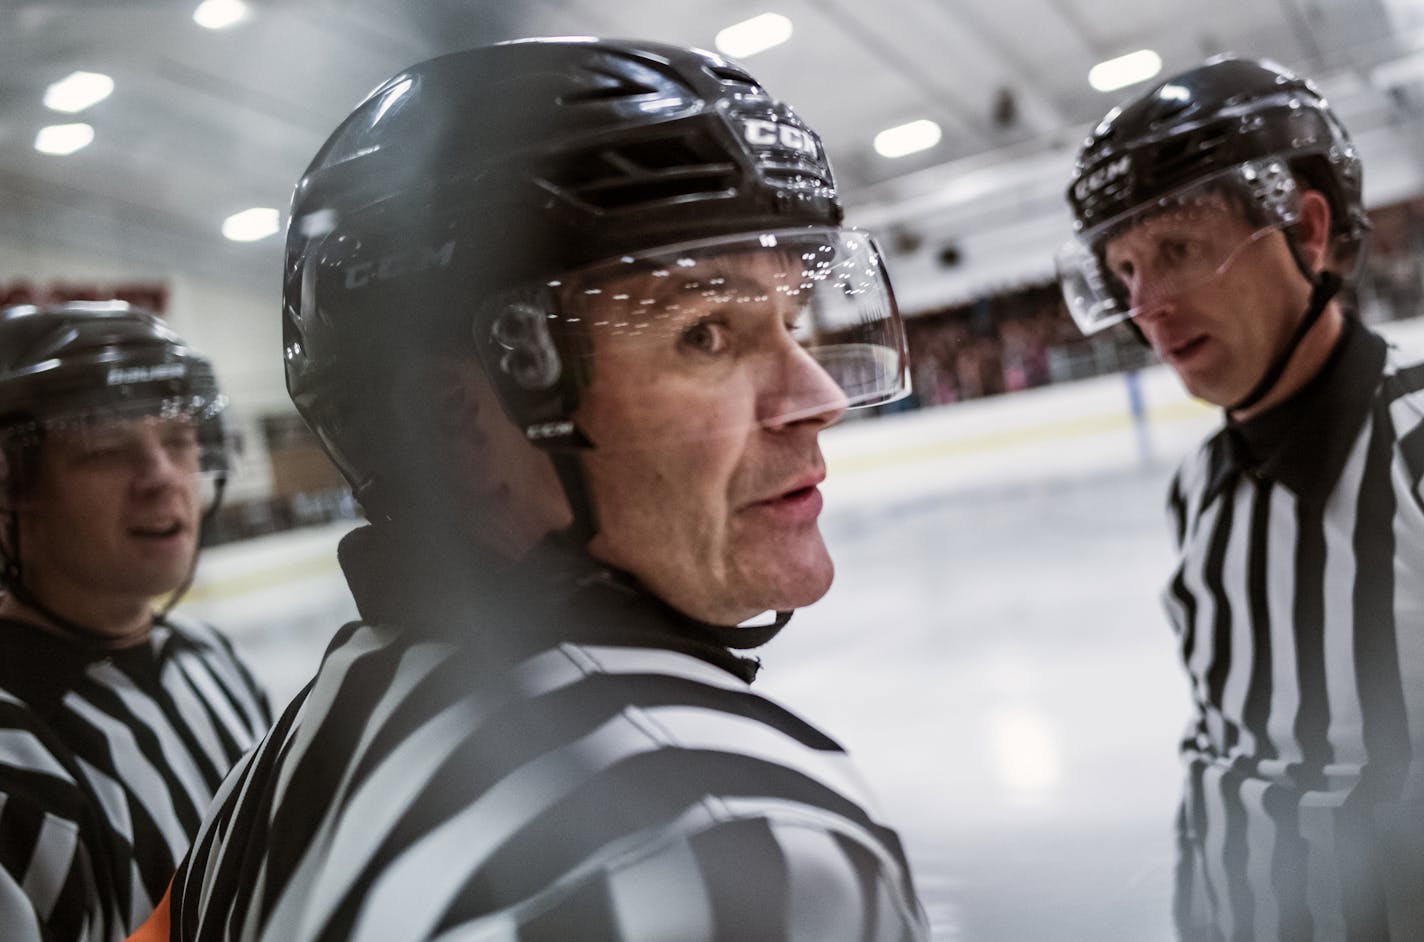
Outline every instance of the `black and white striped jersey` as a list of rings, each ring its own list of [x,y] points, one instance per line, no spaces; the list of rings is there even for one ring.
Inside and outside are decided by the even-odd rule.
[[[595,584],[552,613],[561,640],[496,651],[500,638],[530,642],[541,632],[530,620],[489,625],[490,612],[469,611],[458,629],[433,636],[378,623],[353,623],[336,636],[313,682],[227,781],[173,885],[173,940],[412,942],[416,940],[817,940],[917,940],[926,933],[899,838],[883,824],[846,754],[827,736],[781,706],[752,692],[740,657],[696,637],[697,629],[649,597]]]
[[[156,624],[148,643],[112,653],[76,645],[26,623],[0,619],[0,937],[6,942],[113,942],[124,939],[148,915],[162,895],[224,773],[270,724],[266,700],[224,639],[209,627],[171,619]]]
[[[1320,375],[1287,404],[1221,431],[1177,473],[1168,500],[1181,558],[1163,596],[1180,645],[1196,710],[1182,742],[1186,783],[1179,818],[1177,920],[1185,938],[1276,940],[1424,939],[1424,500],[1424,364],[1407,364],[1378,337],[1348,318],[1344,336]]]

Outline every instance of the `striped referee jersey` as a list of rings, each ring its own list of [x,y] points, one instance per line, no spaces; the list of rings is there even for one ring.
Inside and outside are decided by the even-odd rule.
[[[926,938],[905,857],[895,834],[881,821],[856,771],[835,741],[748,686],[755,666],[717,643],[704,630],[645,595],[594,581],[565,601],[521,622],[481,609],[467,609],[456,630],[429,633],[369,620],[347,626],[335,638],[310,686],[226,782],[173,885],[172,940],[916,940]],[[536,621],[547,616],[562,640],[545,643]],[[350,536],[341,553],[350,579]]]
[[[1424,509],[1424,363],[1407,363],[1380,338],[1349,317],[1342,338],[1320,374],[1288,402],[1243,423],[1229,423],[1180,469],[1170,488],[1169,507],[1180,557],[1164,596],[1189,679],[1194,712],[1181,743],[1186,780],[1179,814],[1176,920],[1184,939],[1265,940],[1403,940],[1424,938]]]
[[[147,917],[163,893],[224,773],[270,724],[267,702],[224,638],[206,626],[170,618],[156,623],[148,643],[117,651],[80,646],[22,621],[0,619],[0,889],[0,939],[9,942],[109,942],[123,939]]]

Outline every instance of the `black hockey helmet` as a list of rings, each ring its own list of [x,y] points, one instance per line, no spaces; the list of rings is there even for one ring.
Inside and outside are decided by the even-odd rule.
[[[232,463],[231,441],[224,419],[227,398],[221,394],[210,361],[195,352],[155,314],[119,301],[14,306],[0,309],[0,488],[8,514],[8,533],[0,548],[0,582],[5,590],[77,638],[96,633],[59,614],[27,586],[19,545],[19,512],[26,506],[39,452],[47,436],[57,433],[81,437],[94,433],[108,443],[104,430],[112,422],[139,419],[181,419],[193,423],[198,445],[199,498],[209,516],[217,510]],[[195,557],[182,584],[170,595],[163,612],[175,605],[191,580]]]
[[[194,351],[156,315],[120,301],[70,302],[44,306],[24,305],[0,309],[0,441],[5,457],[4,488],[13,497],[25,486],[31,446],[40,443],[46,431],[61,427],[77,429],[112,419],[143,416],[186,417],[196,422],[201,450],[201,471],[227,473],[231,459],[222,414],[227,402],[219,390],[211,363]]]
[[[1059,255],[1059,270],[1069,310],[1088,334],[1132,315],[1123,299],[1112,297],[1111,281],[1101,269],[1102,242],[1136,216],[1181,201],[1181,194],[1208,184],[1219,189],[1234,188],[1265,226],[1280,228],[1294,223],[1295,188],[1320,189],[1330,201],[1337,259],[1349,274],[1356,268],[1361,240],[1370,227],[1361,198],[1361,160],[1340,120],[1312,83],[1269,61],[1220,56],[1166,80],[1108,113],[1082,145],[1066,196],[1073,212],[1075,236]]]
[[[693,272],[706,253],[777,247],[805,260],[796,278],[818,324],[824,359],[855,405],[887,401],[905,392],[905,353],[902,329],[878,253],[868,238],[840,231],[842,211],[821,141],[788,106],[775,100],[742,68],[712,53],[657,43],[559,38],[505,43],[446,55],[412,66],[381,85],[333,132],[296,187],[287,237],[283,321],[287,383],[292,399],[370,514],[387,515],[384,500],[418,459],[394,444],[437,434],[434,403],[406,402],[397,393],[403,371],[418,370],[422,353],[467,351],[479,357],[508,415],[530,440],[553,452],[566,492],[578,489],[576,451],[587,443],[571,418],[594,366],[588,354],[594,317],[582,318],[568,296],[580,272]]]

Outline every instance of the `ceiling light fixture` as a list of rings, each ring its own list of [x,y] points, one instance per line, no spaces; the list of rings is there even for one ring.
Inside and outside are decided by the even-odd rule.
[[[940,126],[934,121],[927,119],[920,119],[880,131],[874,138],[874,149],[882,156],[889,158],[898,158],[933,147],[940,141],[942,134]]]
[[[1162,70],[1162,58],[1153,50],[1143,49],[1115,58],[1101,62],[1091,68],[1088,75],[1089,84],[1096,90],[1102,92],[1114,91],[1154,77]]]
[[[776,13],[764,13],[728,27],[718,32],[713,40],[717,49],[725,55],[734,58],[746,58],[786,42],[791,37],[793,30],[791,19]]]
[[[113,91],[114,83],[111,77],[101,73],[82,71],[75,71],[66,77],[49,85],[46,89],[43,99],[44,105],[51,110],[73,114],[84,110],[108,97]]]
[[[280,213],[276,208],[254,207],[232,215],[223,222],[222,233],[229,240],[241,242],[257,241],[276,233],[280,227]]]
[[[249,16],[249,8],[243,0],[203,0],[193,13],[193,21],[204,28],[215,30],[227,28],[243,21]]]
[[[65,156],[82,149],[92,142],[95,134],[91,125],[83,123],[47,126],[40,129],[35,138],[34,147],[40,153],[56,156]]]

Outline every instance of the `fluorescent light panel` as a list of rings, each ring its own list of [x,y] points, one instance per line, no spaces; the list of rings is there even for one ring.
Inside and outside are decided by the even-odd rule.
[[[112,78],[105,74],[85,71],[75,71],[66,77],[49,85],[45,92],[43,100],[46,107],[52,110],[65,113],[78,113],[105,99],[112,93],[114,86]]]
[[[764,13],[723,29],[716,34],[714,42],[719,51],[732,58],[746,58],[786,42],[791,37],[793,30],[792,22],[785,16],[775,13]]]
[[[1090,85],[1097,91],[1106,92],[1126,87],[1156,76],[1161,70],[1162,60],[1154,50],[1144,49],[1098,63],[1090,69],[1088,77]]]
[[[898,158],[934,147],[940,141],[942,134],[940,126],[934,121],[927,119],[919,119],[879,132],[874,139],[874,149],[882,156],[889,158]]]
[[[204,0],[194,11],[192,20],[202,27],[214,30],[223,29],[234,25],[246,19],[249,14],[249,7],[241,0]]]
[[[44,127],[37,133],[34,143],[35,149],[41,153],[54,156],[65,156],[84,148],[93,141],[94,131],[90,125],[83,123],[53,125]]]
[[[276,233],[280,227],[280,213],[276,208],[254,207],[227,217],[222,226],[222,234],[229,240],[243,242],[257,241]]]

